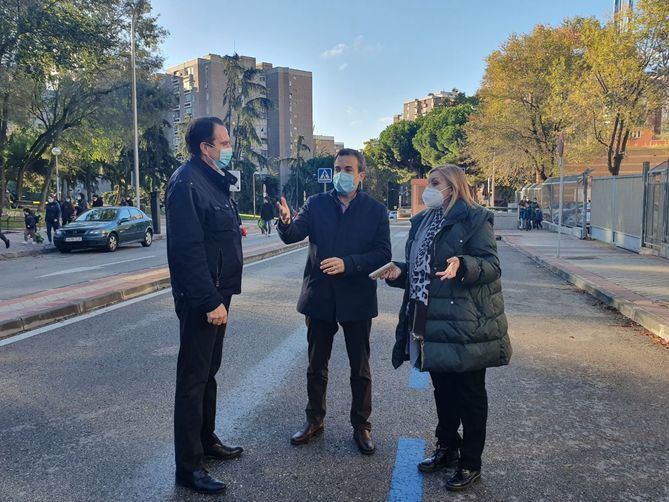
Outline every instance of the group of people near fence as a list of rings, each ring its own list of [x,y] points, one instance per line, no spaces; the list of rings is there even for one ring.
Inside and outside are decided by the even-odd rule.
[[[543,212],[536,198],[531,202],[527,197],[519,202],[519,229],[529,231],[535,229],[543,229],[542,220],[543,222]]]

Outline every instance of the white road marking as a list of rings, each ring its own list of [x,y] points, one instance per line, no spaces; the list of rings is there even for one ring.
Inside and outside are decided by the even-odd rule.
[[[155,258],[155,255],[148,255],[137,258],[129,259],[106,263],[98,265],[85,267],[77,267],[63,270],[49,274],[43,275],[36,278],[43,278],[80,272],[95,270],[110,266],[131,262]]]
[[[0,340],[0,347],[8,345],[47,332],[78,322],[88,319],[143,301],[151,299],[157,296],[163,295],[171,292],[171,287],[166,289],[119,303],[68,319],[56,323]],[[245,268],[252,266],[292,254],[297,252],[306,250],[308,248],[304,247],[251,263],[244,265]]]

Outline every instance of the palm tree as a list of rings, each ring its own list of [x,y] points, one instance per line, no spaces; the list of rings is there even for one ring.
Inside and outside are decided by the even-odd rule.
[[[300,182],[300,174],[303,169],[306,161],[302,153],[310,152],[311,150],[309,146],[304,143],[304,136],[299,135],[296,142],[295,149],[295,157],[292,157],[281,159],[282,162],[286,162],[290,167],[291,175],[288,185],[295,185],[294,187],[290,186],[286,188],[289,190],[293,189],[294,197],[290,193],[289,196],[292,200],[293,207],[301,207],[304,201],[301,201]]]
[[[255,155],[250,153],[254,147],[261,146],[261,140],[258,135],[256,127],[259,121],[265,118],[267,112],[272,106],[271,100],[266,97],[267,91],[266,86],[259,81],[262,71],[255,68],[245,66],[241,58],[237,53],[230,56],[224,56],[224,70],[227,81],[223,99],[223,106],[227,109],[223,121],[231,135],[233,146],[233,161],[240,161],[244,154],[252,156],[249,158],[256,166],[267,161],[258,159],[262,156],[254,151]]]

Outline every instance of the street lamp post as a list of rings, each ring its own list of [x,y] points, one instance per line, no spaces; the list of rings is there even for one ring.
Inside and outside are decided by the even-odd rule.
[[[256,216],[256,180],[255,176],[257,175],[259,176],[263,176],[263,173],[254,171],[252,179],[252,190],[253,196],[252,194],[253,204],[253,215]]]
[[[62,150],[58,147],[53,147],[51,151],[52,155],[54,155],[55,159],[56,179],[56,197],[60,202],[60,184],[59,173],[58,158],[60,154],[61,156]]]
[[[140,190],[139,167],[138,129],[137,106],[136,72],[135,36],[136,34],[136,14],[137,6],[135,3],[132,8],[131,25],[131,56],[132,78],[132,102],[133,114],[134,136],[134,162],[135,194],[135,204],[137,208],[140,208]]]
[[[564,189],[564,134],[560,133],[558,142],[559,164],[560,179],[559,188],[559,210],[558,223],[557,246],[557,258],[561,258],[561,239],[563,220],[563,211]]]

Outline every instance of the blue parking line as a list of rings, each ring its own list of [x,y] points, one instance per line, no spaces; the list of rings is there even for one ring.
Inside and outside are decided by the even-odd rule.
[[[401,438],[398,444],[396,457],[396,461],[392,477],[390,490],[388,496],[388,502],[422,502],[423,478],[417,468],[417,464],[423,459],[426,446],[425,440]]]
[[[424,390],[429,388],[429,372],[420,372],[417,368],[413,367],[411,369],[409,381],[409,388],[415,389]]]

